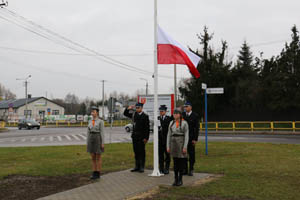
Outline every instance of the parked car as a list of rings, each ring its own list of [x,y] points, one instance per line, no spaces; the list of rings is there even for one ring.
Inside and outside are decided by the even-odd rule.
[[[131,132],[133,128],[133,126],[130,122],[129,124],[125,125],[125,128],[126,132]]]
[[[132,123],[128,123],[130,124],[125,125],[125,128],[126,132],[132,132],[133,127]],[[151,121],[150,122],[150,132],[153,132],[154,123]]]
[[[40,129],[40,123],[37,122],[33,119],[21,119],[20,121],[19,119],[18,128],[20,131],[22,128],[31,129],[35,128]]]

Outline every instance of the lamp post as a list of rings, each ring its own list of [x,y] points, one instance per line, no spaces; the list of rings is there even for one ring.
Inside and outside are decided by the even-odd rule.
[[[24,113],[26,118],[27,118],[28,110],[27,104],[28,102],[28,91],[27,93],[28,89],[27,91],[28,83],[28,79],[31,78],[31,75],[28,75],[27,77],[23,79],[18,79],[18,78],[15,80],[23,80],[25,85],[25,113]]]
[[[146,95],[148,95],[148,80],[144,78],[140,78],[140,80],[142,80],[146,81]]]

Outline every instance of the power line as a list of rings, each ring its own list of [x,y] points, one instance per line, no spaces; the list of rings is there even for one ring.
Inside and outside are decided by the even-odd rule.
[[[20,19],[24,22],[24,21],[28,24],[32,25],[36,28],[41,29],[47,32],[47,33],[55,36],[66,42],[66,41],[85,50],[93,53],[93,57],[104,62],[111,64],[120,68],[139,73],[146,75],[151,75],[154,73],[129,65],[128,65],[117,60],[111,58],[105,55],[101,54],[82,45],[64,37],[48,29],[44,28],[44,27],[33,22],[29,20],[22,16],[21,16],[14,12],[7,9],[2,9],[4,10],[11,15]],[[46,37],[42,34],[40,33],[37,33],[37,31],[32,31],[32,29],[30,29],[10,20],[6,18],[2,17],[3,20],[3,18],[8,21],[22,28],[49,40],[53,42],[49,37],[50,36]],[[73,50],[82,54],[82,53],[82,51],[68,45],[67,46],[63,43],[55,41],[55,43],[63,46]],[[171,79],[173,79],[173,77],[162,75],[159,76],[161,77]],[[109,60],[106,60],[99,58],[99,56],[103,58],[107,59]],[[87,54],[85,53],[83,53],[83,54]]]
[[[62,75],[66,77],[74,78],[78,79],[79,78],[82,80],[90,81],[95,82],[99,82],[99,79],[97,78],[93,78],[86,76],[84,76],[79,74],[75,74],[66,72],[60,72],[52,70],[47,69],[43,69],[40,67],[30,64],[26,64],[17,62],[5,57],[1,56],[0,57],[0,61],[8,63],[15,65],[33,69],[44,73],[48,73]],[[110,80],[106,83],[122,86],[120,85],[135,86],[137,85],[135,84],[123,83]]]
[[[30,24],[39,29],[41,29],[48,33],[57,37],[64,41],[66,41],[71,44],[94,54],[95,55],[105,58],[106,60],[101,59],[102,61],[107,62],[116,66],[120,67],[124,69],[130,70],[129,68],[131,68],[131,71],[133,70],[144,74],[147,73],[151,75],[153,73],[124,63],[115,59],[111,58],[107,56],[78,43],[61,35],[34,22],[12,11],[7,9],[2,9],[8,12],[7,13],[13,16],[17,17],[25,22]]]
[[[12,51],[21,52],[31,53],[42,54],[48,54],[59,55],[76,56],[93,56],[95,55],[88,54],[70,53],[63,52],[47,51],[36,50],[26,49],[3,46],[0,46],[0,49],[8,50]],[[104,54],[107,56],[125,57],[129,57],[146,56],[153,56],[153,54],[148,54],[144,53],[146,54]]]

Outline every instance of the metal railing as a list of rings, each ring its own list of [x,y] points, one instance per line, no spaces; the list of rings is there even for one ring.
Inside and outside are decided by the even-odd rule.
[[[5,122],[1,121],[0,124],[0,128],[4,128],[5,126]]]
[[[88,123],[86,122],[70,123],[72,122],[61,122],[57,121],[49,123],[51,122],[40,123],[41,126],[48,127],[87,127]],[[113,122],[112,126],[116,127],[120,126],[124,126],[131,122],[128,120],[117,120]],[[18,123],[16,122],[6,122],[8,123],[3,122],[3,127],[17,127],[18,125]],[[110,125],[111,124],[106,121],[104,123],[105,127],[109,127]]]
[[[256,121],[252,122],[250,121],[248,122],[242,121],[240,122],[208,122],[208,130],[221,131],[252,131],[250,132],[259,131],[269,131],[273,132],[276,131],[291,131],[293,132],[300,131],[300,121],[273,121],[275,122],[267,121]],[[200,123],[200,130],[203,131],[205,130],[205,123]]]
[[[273,121],[275,122],[267,121],[250,121],[248,122],[242,121],[238,122],[208,122],[208,130],[213,131],[252,131],[250,132],[259,131],[272,131],[270,132],[279,131],[288,131],[295,132],[300,131],[300,121]],[[59,121],[52,123],[45,122],[47,123],[41,123],[41,126],[50,127],[87,127],[87,122],[72,123],[70,122],[57,122]],[[120,126],[124,126],[131,122],[130,120],[117,120],[112,123],[114,127]],[[0,122],[0,127],[4,128],[5,127],[15,127],[19,124],[15,122],[10,123]],[[200,130],[203,131],[205,130],[205,123],[201,122],[200,125]],[[105,125],[106,127],[110,126],[110,123],[105,121]]]

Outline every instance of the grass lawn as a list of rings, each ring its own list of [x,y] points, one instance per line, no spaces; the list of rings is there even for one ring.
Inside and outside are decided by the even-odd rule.
[[[238,199],[248,200],[250,199],[265,200],[279,199],[281,200],[300,199],[300,145],[278,144],[234,143],[225,142],[211,142],[209,145],[209,156],[204,156],[204,143],[197,144],[197,162],[195,168],[195,172],[200,172],[220,174],[225,175],[220,179],[204,185],[177,188],[161,187],[159,193],[150,198],[153,199]],[[90,172],[90,159],[86,151],[86,146],[66,146],[63,147],[0,148],[0,179],[12,174],[53,176],[71,174],[82,174]],[[133,156],[131,144],[114,144],[110,145],[106,145],[105,153],[103,157],[103,172],[109,172],[127,169],[133,166]],[[152,143],[147,146],[147,167],[152,167]]]

